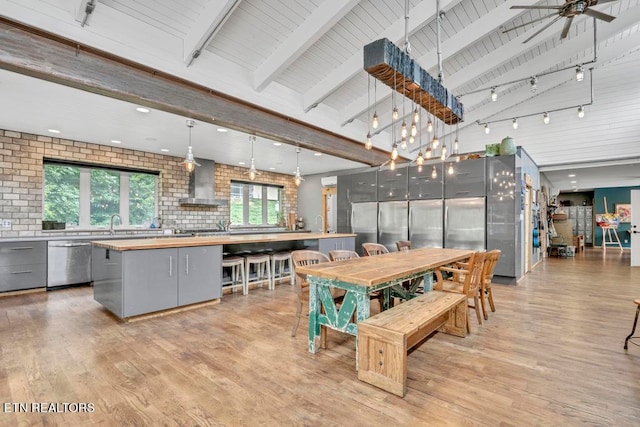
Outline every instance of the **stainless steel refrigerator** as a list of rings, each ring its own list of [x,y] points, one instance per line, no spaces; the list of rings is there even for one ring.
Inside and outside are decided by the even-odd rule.
[[[360,203],[351,203],[350,221],[351,227],[350,232],[357,234],[355,239],[356,251],[362,256],[362,243],[373,242],[377,242],[377,234],[378,230],[377,226],[378,202],[362,202]]]
[[[485,227],[486,223],[485,212],[485,197],[468,198],[446,199],[445,202],[444,224],[445,230],[444,248],[461,249],[467,249],[481,251],[485,249]]]
[[[429,247],[430,248],[443,248],[443,199],[435,199],[433,200],[414,200],[409,202],[409,238],[413,248]]]
[[[378,243],[385,245],[389,251],[396,251],[396,241],[401,240],[408,240],[408,201],[388,201],[386,202],[380,202],[378,208]]]

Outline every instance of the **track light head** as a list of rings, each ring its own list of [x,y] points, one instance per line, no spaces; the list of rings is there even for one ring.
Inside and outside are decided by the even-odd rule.
[[[497,95],[496,89],[494,86],[491,90],[491,98],[492,102],[496,102],[498,98],[498,93]]]
[[[584,74],[584,69],[582,65],[579,65],[576,69],[576,81],[580,82],[584,80],[585,72]]]
[[[535,93],[537,90],[537,84],[538,80],[536,76],[532,76],[530,80],[530,89],[532,93]]]
[[[548,113],[546,111],[543,116],[543,123],[545,124],[549,124],[550,120],[550,117]]]

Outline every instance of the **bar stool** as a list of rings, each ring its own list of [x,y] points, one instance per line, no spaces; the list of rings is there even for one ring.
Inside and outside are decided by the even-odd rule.
[[[223,257],[222,265],[223,271],[226,267],[230,269],[230,281],[222,281],[222,288],[231,288],[233,292],[237,292],[237,288],[241,288],[244,296],[248,293],[248,288],[246,278],[244,265],[245,261],[243,257],[237,256]]]
[[[248,289],[249,285],[255,283],[257,287],[261,287],[265,281],[270,289],[271,285],[271,278],[270,255],[265,253],[263,254],[245,255],[245,273],[247,288]],[[251,273],[251,266],[255,266],[255,274],[252,279]]]
[[[291,285],[293,285],[292,265],[291,260],[291,252],[287,251],[277,252],[271,255],[271,285],[270,289],[274,289],[276,280],[280,280],[289,279]],[[276,271],[276,266],[278,267]]]
[[[635,301],[634,299],[634,305],[635,303],[637,307],[634,321],[631,333],[627,336],[625,340],[624,349],[627,350],[628,348],[628,341],[634,338],[638,338],[633,336],[635,332],[640,312],[640,299],[636,299]]]

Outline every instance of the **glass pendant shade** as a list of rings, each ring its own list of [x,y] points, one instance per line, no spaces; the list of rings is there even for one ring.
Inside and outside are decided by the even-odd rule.
[[[377,113],[378,112],[374,112],[372,120],[372,127],[375,129],[377,129],[379,125],[379,119]]]
[[[396,164],[395,160],[391,160],[390,164],[389,167],[390,165],[390,170],[392,170],[392,171],[396,169]]]
[[[420,116],[418,108],[416,107],[413,114],[413,121],[414,125],[415,123],[419,122],[420,118]]]
[[[398,151],[396,143],[395,145],[394,143],[391,154],[391,159],[394,160],[398,158]]]
[[[422,166],[424,163],[424,159],[423,155],[421,151],[420,150],[416,159],[416,163],[418,166]]]
[[[392,113],[392,120],[397,120],[399,116],[399,113],[397,107],[394,107]]]
[[[459,142],[457,138],[456,138],[454,142],[453,150],[454,154],[458,154],[459,150]]]
[[[432,140],[432,145],[434,149],[438,147],[439,143],[439,139],[438,138],[435,134]]]
[[[190,173],[194,171],[196,166],[201,166],[194,159],[191,141],[191,130],[195,124],[194,120],[187,119],[186,123],[189,128],[189,141],[188,150],[184,160],[182,164],[187,172]]]
[[[411,124],[410,132],[410,136],[415,137],[417,133],[417,127],[415,122]]]
[[[366,137],[365,146],[365,147],[368,151],[369,150],[371,149],[373,145],[372,144],[372,137],[370,132],[369,131]]]

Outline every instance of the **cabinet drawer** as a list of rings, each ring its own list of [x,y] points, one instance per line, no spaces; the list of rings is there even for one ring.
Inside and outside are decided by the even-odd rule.
[[[38,264],[32,264],[13,266],[0,266],[0,292],[37,288],[46,286],[46,263],[42,263]]]
[[[20,242],[0,243],[0,266],[24,265],[46,263],[47,241],[28,241],[26,242]]]

